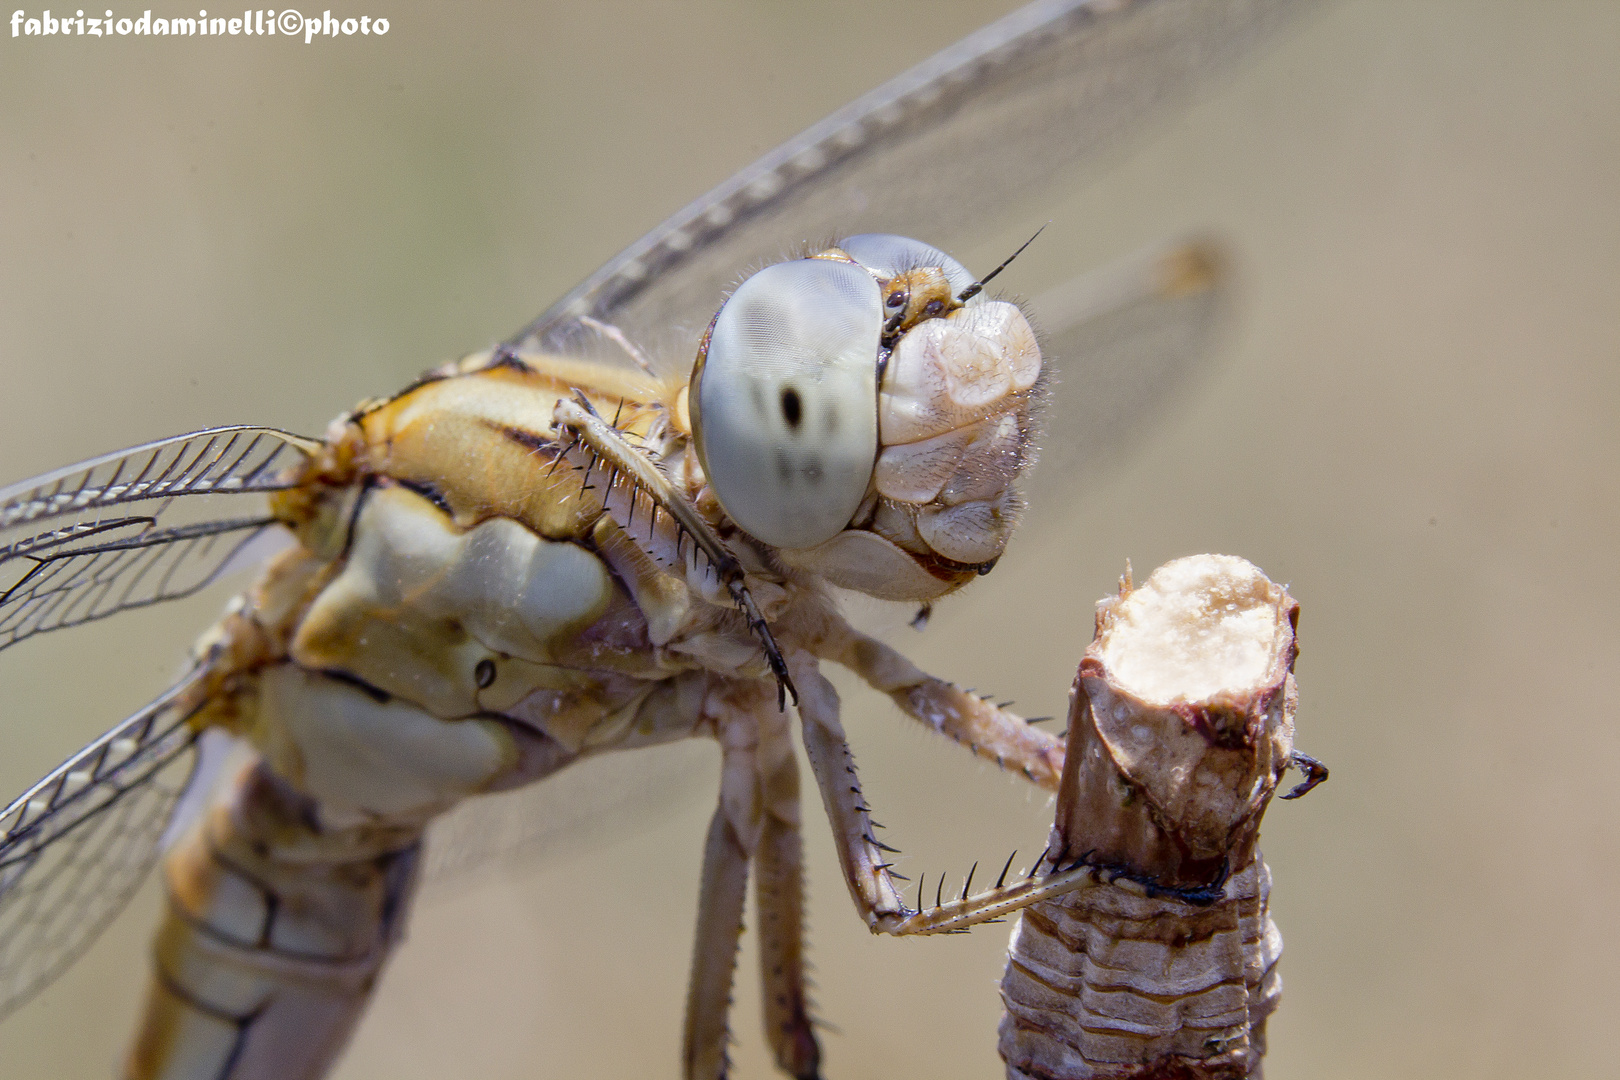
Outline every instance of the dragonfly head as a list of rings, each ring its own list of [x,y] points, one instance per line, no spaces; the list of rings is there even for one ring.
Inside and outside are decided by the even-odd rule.
[[[882,344],[885,350],[892,349],[899,339],[922,321],[946,316],[965,305],[958,297],[974,284],[974,276],[956,260],[932,247],[911,239],[885,234],[862,234],[846,240],[836,248],[820,254],[818,258],[840,257],[852,260],[865,268],[877,278],[883,298],[884,318]]]
[[[785,562],[851,588],[889,599],[924,600],[936,598],[987,571],[1004,549],[1022,507],[1014,482],[1030,460],[1035,411],[1041,398],[1041,356],[1032,330],[1016,304],[961,296],[976,279],[955,260],[925,243],[890,235],[864,233],[810,257],[769,266],[747,279],[718,311],[700,345],[689,390],[694,443],[708,483],[726,513],[748,534],[779,549]]]

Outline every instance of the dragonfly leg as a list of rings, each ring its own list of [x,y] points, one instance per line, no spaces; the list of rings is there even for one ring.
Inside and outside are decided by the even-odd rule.
[[[876,838],[839,717],[837,692],[819,670],[813,658],[798,652],[788,658],[801,694],[799,706],[806,749],[823,796],[852,898],[873,932],[900,936],[956,932],[978,923],[995,920],[1036,902],[1109,881],[1107,873],[1094,866],[1053,867],[1044,853],[1026,879],[1009,886],[999,879],[992,889],[920,910],[907,909]],[[889,659],[916,671],[909,663],[891,652]]]
[[[899,936],[960,932],[976,924],[998,920],[1032,904],[1103,884],[1122,884],[1129,889],[1131,882],[1117,882],[1107,870],[1089,865],[1080,865],[1062,869],[1053,867],[1044,853],[1027,877],[1013,885],[1001,885],[977,894],[944,901],[923,910],[909,913],[875,928]]]
[[[715,730],[722,747],[721,795],[706,836],[694,949],[687,1001],[683,1055],[684,1075],[689,1080],[717,1080],[727,1075],[729,1031],[728,1017],[737,947],[741,932],[750,860],[759,843],[762,825],[757,734],[750,717],[728,702],[721,702]]]
[[[607,478],[602,505],[626,531],[635,537],[632,518],[640,495],[648,498],[647,529],[652,529],[653,506],[666,514],[695,552],[701,552],[710,569],[746,618],[750,629],[759,641],[778,686],[778,709],[783,711],[787,698],[796,699],[796,692],[767,620],[763,617],[745,582],[746,571],[710,526],[647,455],[628,442],[619,430],[597,414],[582,395],[579,400],[560,399],[554,407],[553,425],[568,440],[564,455],[584,453],[587,472],[600,469]]]
[[[887,695],[909,716],[971,750],[976,755],[1018,773],[1045,790],[1057,791],[1065,755],[1061,738],[968,691],[923,672],[892,647],[844,625],[821,640],[817,653],[855,672],[872,687]]]
[[[760,955],[765,1031],[779,1066],[798,1080],[812,1080],[820,1075],[820,1052],[808,1011],[803,949],[803,876],[798,767],[789,726],[783,713],[767,709],[757,713],[761,731],[761,760],[764,809],[763,827],[754,866],[756,902],[760,924]]]
[[[873,831],[873,826],[839,716],[839,696],[811,656],[794,652],[788,659],[800,692],[798,707],[804,744],[831,824],[841,865],[856,908],[874,931],[881,931],[888,923],[909,914]]]

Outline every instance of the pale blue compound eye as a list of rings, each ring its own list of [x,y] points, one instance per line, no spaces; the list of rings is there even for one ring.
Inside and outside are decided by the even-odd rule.
[[[915,269],[937,267],[943,270],[954,294],[958,295],[977,279],[959,262],[930,245],[899,235],[871,233],[849,237],[837,246],[863,266],[885,279]]]
[[[695,438],[708,481],[727,514],[746,532],[774,546],[793,549],[813,547],[844,530],[868,492],[877,453],[877,361],[883,317],[879,287],[869,272],[845,261],[809,259],[773,265],[746,279],[718,313],[693,386]]]

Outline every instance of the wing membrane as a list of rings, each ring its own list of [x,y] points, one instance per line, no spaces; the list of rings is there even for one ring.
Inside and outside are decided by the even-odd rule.
[[[26,552],[43,537],[69,532],[72,524],[96,521],[107,508],[166,504],[169,499],[187,495],[267,492],[291,486],[290,470],[302,464],[319,446],[318,442],[275,429],[230,425],[172,437],[94,458],[0,489],[0,560]],[[41,522],[69,518],[71,523],[41,536],[24,536]]]
[[[1229,260],[1218,244],[1200,238],[1151,247],[1033,297],[1026,306],[1042,336],[1042,352],[1057,361],[1046,417],[1047,436],[1041,440],[1040,461],[1029,486],[1030,506],[1038,514],[1048,501],[1063,507],[1069,500],[1049,497],[1094,478],[1101,470],[1128,452],[1150,429],[1147,419],[1181,397],[1202,371],[1222,338],[1231,307]]]
[[[690,364],[697,338],[739,272],[781,258],[797,245],[870,230],[915,235],[947,250],[973,242],[1013,204],[1048,186],[1070,167],[1115,145],[1152,109],[1183,98],[1206,77],[1230,64],[1302,4],[1293,0],[1042,0],[1008,16],[856,100],[690,204],[603,267],[509,342],[513,348],[573,352],[600,347],[584,316],[615,325],[670,367]]]
[[[288,433],[260,427],[222,427],[165,439],[79,463],[0,490],[0,649],[37,634],[193,593],[228,573],[282,529],[254,498],[295,485],[319,443]],[[203,669],[196,668],[161,697],[85,747],[0,812],[0,1019],[48,983],[87,947],[125,904],[151,866],[174,804],[190,771],[195,734],[188,725]],[[254,513],[220,514],[224,506]]]
[[[186,722],[197,706],[194,690],[202,673],[199,667],[160,697],[82,749],[0,812],[0,1020],[60,974],[93,941],[129,899],[153,863],[170,812],[186,781],[195,735]]]
[[[317,443],[274,429],[227,426],[170,438],[94,459],[0,490],[0,650],[37,633],[103,618],[121,611],[188,595],[219,579],[251,545],[274,528],[274,521],[264,513],[219,517],[220,501],[291,487]]]
[[[27,567],[0,597],[0,650],[37,633],[89,622],[131,609],[193,594],[218,579],[236,562],[236,556],[269,530],[280,528],[273,518],[262,517],[199,523],[166,529],[153,527],[151,519],[123,519],[111,524],[108,531],[133,533],[125,538],[79,546],[59,546],[42,555],[26,555]]]
[[[430,889],[424,896],[452,893],[490,868],[508,860],[523,864],[543,859],[550,861],[610,842],[615,835],[630,831],[630,824],[664,820],[702,787],[692,781],[713,771],[717,755],[705,740],[691,740],[589,757],[537,782],[516,789],[471,797],[433,822],[429,829],[424,877]]]

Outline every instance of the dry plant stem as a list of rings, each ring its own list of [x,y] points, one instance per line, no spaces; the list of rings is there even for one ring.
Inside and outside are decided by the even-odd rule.
[[[1295,762],[1293,744],[1296,601],[1243,559],[1206,555],[1173,561],[1134,589],[1127,572],[1118,595],[1098,604],[1096,636],[1081,663],[1071,698],[1069,739],[1055,825],[1042,868],[1092,867],[1096,885],[1026,908],[1013,935],[1002,991],[1006,1009],[999,1031],[1008,1078],[1051,1080],[1210,1080],[1259,1076],[1266,1017],[1278,1004],[1281,939],[1267,912],[1269,876],[1256,848],[1261,817],[1285,769]]]

